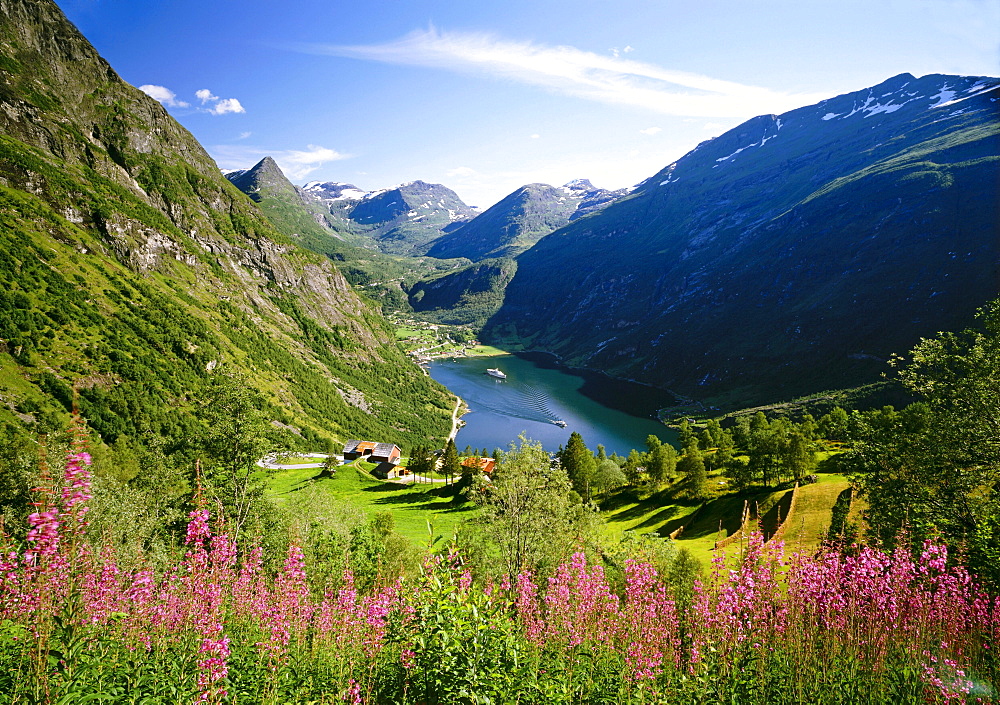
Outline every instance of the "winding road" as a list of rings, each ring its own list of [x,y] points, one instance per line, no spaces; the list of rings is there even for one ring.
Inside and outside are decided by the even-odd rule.
[[[457,433],[459,426],[459,418],[458,418],[460,407],[462,403],[462,399],[460,397],[456,397],[456,403],[452,415],[452,428],[447,440],[454,440],[457,435]]]

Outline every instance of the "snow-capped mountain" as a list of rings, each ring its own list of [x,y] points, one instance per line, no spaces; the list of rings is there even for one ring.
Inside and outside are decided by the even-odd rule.
[[[919,337],[970,325],[974,309],[997,295],[1000,278],[1000,216],[996,207],[1000,174],[1000,78],[902,74],[877,85],[778,115],[760,115],[699,146],[598,213],[553,232],[518,257],[518,271],[507,289],[503,307],[491,320],[486,335],[516,335],[559,355],[570,364],[593,367],[703,397],[722,396],[748,404],[876,380],[889,353],[907,351]]]
[[[477,261],[488,258],[514,256],[535,244],[539,239],[583,215],[598,210],[625,194],[625,190],[611,191],[597,188],[586,179],[577,179],[559,187],[536,183],[523,186],[467,223],[438,239],[428,251],[428,255],[441,258],[464,257]]]
[[[390,188],[366,192],[351,184],[332,182],[310,182],[299,189],[302,197],[307,203],[320,204],[327,210],[326,217],[331,225],[341,229],[345,228],[369,238],[373,245],[384,252],[399,254],[422,254],[432,242],[450,229],[475,216],[478,211],[464,203],[454,191],[440,184],[431,184],[418,180]]]

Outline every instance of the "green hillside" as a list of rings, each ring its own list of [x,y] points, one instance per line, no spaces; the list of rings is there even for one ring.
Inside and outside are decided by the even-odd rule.
[[[317,198],[296,188],[270,157],[266,157],[250,169],[226,175],[230,181],[255,202],[275,229],[304,248],[328,257],[351,284],[363,291],[364,295],[379,303],[384,313],[410,310],[406,292],[414,282],[439,275],[466,264],[467,260],[441,260],[429,257],[386,254],[375,248],[370,238],[363,234],[366,230],[346,218],[332,218]]]
[[[202,147],[153,100],[121,80],[51,2],[12,2],[0,22],[0,221],[0,420],[41,430],[60,427],[75,400],[88,424],[109,444],[123,437],[139,443],[178,444],[196,424],[192,414],[217,376],[237,369],[271,421],[272,433],[288,445],[361,435],[404,443],[446,435],[453,403],[446,391],[407,361],[378,311],[358,297],[328,259],[303,249],[275,229],[250,200],[223,178]]]
[[[499,310],[483,332],[488,341],[520,340],[529,348],[552,352],[571,364],[653,383],[712,405],[732,409],[780,401],[826,389],[854,387],[877,381],[890,354],[912,347],[920,337],[968,326],[976,309],[996,295],[999,225],[994,204],[1000,163],[1000,129],[996,120],[997,79],[934,75],[917,78],[904,73],[875,86],[778,115],[761,115],[696,148],[604,209],[552,233],[518,257],[518,269]],[[951,88],[961,105],[938,105],[943,85]]]

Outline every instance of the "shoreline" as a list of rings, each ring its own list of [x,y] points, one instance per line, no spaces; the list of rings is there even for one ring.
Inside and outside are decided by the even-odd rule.
[[[455,408],[452,413],[452,427],[446,441],[453,441],[457,436],[457,434],[462,425],[459,418],[459,411],[465,404],[461,397],[456,395],[456,401]],[[469,409],[466,405],[466,411]]]

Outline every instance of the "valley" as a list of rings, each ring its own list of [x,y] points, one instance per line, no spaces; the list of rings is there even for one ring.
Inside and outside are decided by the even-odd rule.
[[[240,101],[199,86],[187,100],[163,86],[129,84],[51,0],[0,0],[0,653],[0,704],[88,702],[321,703],[596,702],[906,703],[987,701],[1000,694],[1000,668],[990,646],[1000,639],[1000,191],[1000,78],[907,73],[723,128],[630,188],[602,189],[585,178],[523,184],[484,209],[471,206],[451,186],[417,179],[367,190],[345,165],[339,181],[315,179],[356,156],[317,145],[267,152],[249,130],[229,130],[211,154],[186,126],[247,113]],[[651,85],[665,76],[615,52],[599,61],[562,46],[556,54],[592,78],[625,65]],[[387,48],[327,47],[317,54],[398,56],[427,41],[449,44],[436,29]],[[373,125],[393,110],[339,90],[337,96]],[[434,172],[473,184],[494,177],[457,163]],[[708,79],[670,73],[688,91],[722,90]],[[435,163],[428,144],[412,142],[413,161]],[[540,127],[523,137],[538,150],[549,137]],[[643,124],[631,131],[652,139],[663,130]],[[352,134],[355,126],[324,122],[324,129]]]

